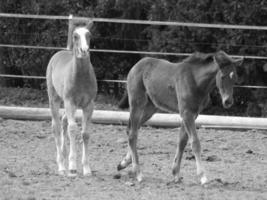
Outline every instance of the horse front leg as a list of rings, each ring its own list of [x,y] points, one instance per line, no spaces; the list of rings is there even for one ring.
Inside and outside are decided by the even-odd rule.
[[[52,121],[52,130],[55,140],[57,152],[57,156],[58,172],[60,175],[64,175],[66,170],[65,163],[66,157],[66,153],[65,153],[63,148],[64,144],[64,136],[60,133],[61,129],[60,124],[60,113],[59,115],[60,102],[55,100],[50,100],[50,105]]]
[[[68,125],[68,134],[70,143],[69,160],[69,176],[76,176],[77,174],[77,160],[76,141],[76,136],[78,131],[78,127],[76,121],[75,122],[75,117],[76,107],[69,101],[65,101],[64,104],[66,112],[67,119]]]
[[[61,121],[62,126],[61,129],[61,141],[62,141],[61,145],[61,149],[63,156],[64,160],[63,163],[64,161],[64,166],[66,165],[67,151],[67,141],[66,143],[67,131],[68,125],[67,116],[64,114]]]
[[[182,124],[178,138],[178,143],[176,152],[173,163],[172,172],[172,173],[174,177],[174,182],[177,183],[181,181],[180,173],[180,169],[182,157],[183,155],[184,149],[188,141],[188,136],[185,130],[185,128],[183,124]]]
[[[182,113],[183,123],[183,124],[188,135],[190,140],[192,151],[195,157],[196,162],[197,174],[200,178],[200,181],[202,185],[206,184],[208,181],[205,171],[205,170],[202,164],[201,157],[201,147],[199,139],[196,131],[195,122],[195,116],[193,113],[185,111],[185,112]]]
[[[94,106],[94,102],[91,102],[87,107],[83,109],[83,113],[82,130],[82,134],[81,132],[83,145],[82,153],[82,157],[83,173],[84,176],[91,175],[92,173],[91,169],[89,165],[89,157],[88,152],[89,154],[88,146],[90,135],[90,131],[91,119],[93,112]]]

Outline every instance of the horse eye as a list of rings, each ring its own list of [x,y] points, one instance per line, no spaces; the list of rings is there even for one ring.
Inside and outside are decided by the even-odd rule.
[[[74,35],[74,40],[78,40],[78,36],[76,35]]]

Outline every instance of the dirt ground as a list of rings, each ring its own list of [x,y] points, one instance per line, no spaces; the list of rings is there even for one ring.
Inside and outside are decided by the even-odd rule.
[[[125,126],[93,124],[90,142],[90,160],[94,175],[90,177],[82,177],[80,160],[79,156],[79,176],[72,178],[58,176],[55,158],[56,153],[54,139],[50,131],[50,121],[27,121],[1,120],[0,125],[0,200],[15,199],[26,199],[30,200],[39,199],[99,199],[114,199],[118,200],[143,199],[155,200],[160,199],[195,199],[199,200],[204,199],[218,200],[225,199],[242,200],[267,199],[267,131],[203,129],[198,130],[201,141],[203,152],[202,156],[207,170],[210,182],[206,187],[200,186],[196,176],[195,162],[188,144],[184,155],[181,170],[183,182],[179,184],[169,183],[172,179],[171,168],[176,146],[176,141],[178,129],[159,129],[148,127],[143,127],[140,132],[138,149],[142,168],[145,178],[143,182],[139,183],[129,176],[129,169],[120,172],[121,176],[118,180],[114,175],[118,174],[116,166],[126,152],[127,146],[125,131]]]

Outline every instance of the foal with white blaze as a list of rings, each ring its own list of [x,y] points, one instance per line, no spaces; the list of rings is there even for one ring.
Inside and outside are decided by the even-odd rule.
[[[49,102],[52,118],[52,129],[55,139],[57,154],[57,161],[59,174],[65,174],[66,170],[66,159],[67,155],[65,138],[67,133],[70,141],[69,162],[69,176],[75,176],[77,173],[77,168],[76,137],[78,129],[75,119],[75,115],[77,108],[81,108],[83,113],[82,126],[82,140],[83,148],[82,155],[83,175],[90,175],[91,171],[88,158],[88,146],[90,131],[90,122],[94,107],[94,101],[97,91],[97,84],[94,70],[90,60],[90,54],[89,50],[90,42],[90,29],[92,25],[92,22],[82,22],[73,22],[70,26],[69,40],[71,51],[65,50],[60,51],[53,55],[49,62],[46,74]],[[65,112],[61,120],[59,110],[62,101],[63,101]]]

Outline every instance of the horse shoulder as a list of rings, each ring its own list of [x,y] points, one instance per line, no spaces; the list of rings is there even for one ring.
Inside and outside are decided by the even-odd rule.
[[[72,61],[72,53],[71,51],[63,50],[58,52],[53,55],[50,61],[51,61],[53,66],[55,67],[66,66]]]
[[[182,63],[180,64],[179,65],[179,69],[176,74],[176,79],[175,83],[177,96],[179,104],[179,109],[182,113],[184,109],[185,110],[190,110],[195,113],[197,113],[201,107],[202,101],[201,101],[203,97],[196,84],[195,77],[194,79],[194,75],[192,72],[191,65]]]

